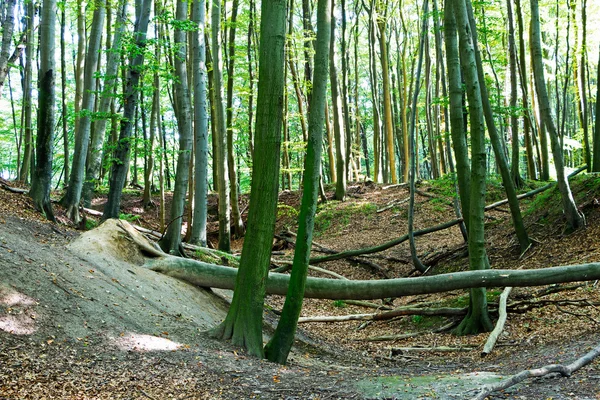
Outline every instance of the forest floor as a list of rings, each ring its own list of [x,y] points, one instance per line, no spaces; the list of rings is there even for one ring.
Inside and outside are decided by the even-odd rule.
[[[286,367],[249,357],[228,343],[212,340],[206,332],[225,316],[227,293],[216,291],[220,296],[142,268],[142,254],[106,226],[83,233],[70,227],[61,206],[55,205],[59,224],[46,223],[33,209],[27,196],[0,189],[0,399],[222,399],[241,398],[288,399],[469,399],[485,384],[527,369],[554,363],[567,364],[582,356],[599,343],[600,289],[596,282],[512,290],[508,303],[520,302],[526,309],[509,314],[504,332],[493,352],[483,359],[480,354],[488,334],[457,338],[450,331],[434,332],[461,317],[405,316],[385,321],[356,321],[301,324],[297,345]],[[573,233],[566,232],[556,188],[521,202],[525,223],[536,244],[521,255],[511,229],[510,214],[502,207],[486,214],[486,243],[493,268],[522,269],[600,261],[600,177],[593,175],[573,178],[573,192],[587,219],[587,228]],[[348,201],[321,204],[317,213],[315,241],[322,246],[339,251],[377,245],[407,233],[407,187],[356,183],[349,187]],[[596,361],[568,378],[553,375],[532,379],[489,398],[546,399],[600,399],[600,362]],[[367,258],[371,266],[340,260],[318,265],[352,280],[415,276],[407,242]],[[418,253],[433,274],[467,269],[464,241],[457,227],[416,238]],[[422,229],[455,219],[452,203],[454,188],[450,180],[419,183],[414,228]],[[274,250],[278,259],[291,258],[294,246],[282,239],[287,231],[295,232],[300,193],[285,191],[280,194]],[[468,297],[465,291],[374,301],[380,309],[411,305],[431,308],[467,306]],[[378,310],[339,301],[307,299],[301,316],[342,315],[372,313]],[[125,195],[122,217],[150,229],[158,230],[158,209],[143,210],[139,193],[132,191]],[[265,338],[269,337],[283,303],[281,296],[267,296]],[[488,188],[488,203],[502,199],[501,185],[492,181]],[[488,298],[493,309],[503,288],[488,288]],[[404,339],[372,341],[376,336],[407,335]],[[210,242],[216,243],[216,221],[210,222]],[[101,209],[106,196],[96,197],[93,208]],[[232,242],[237,252],[241,249],[243,238]],[[96,224],[88,215],[88,227]],[[214,210],[216,198],[209,198]]]

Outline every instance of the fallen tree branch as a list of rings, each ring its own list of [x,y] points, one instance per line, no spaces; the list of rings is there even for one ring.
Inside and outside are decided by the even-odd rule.
[[[341,252],[325,256],[311,258],[309,263],[313,264],[356,256],[375,253],[383,251],[400,244],[408,240],[408,233],[398,238],[380,245],[366,248]],[[462,222],[462,219],[459,219],[451,221],[425,229],[414,231],[413,235],[416,237],[419,236],[449,228]]]
[[[486,342],[482,351],[481,356],[483,357],[490,353],[493,349],[497,341],[499,336],[503,330],[507,319],[507,311],[506,309],[508,296],[512,290],[512,287],[506,287],[502,293],[500,297],[498,310],[499,312],[499,318],[494,329],[490,334]]]
[[[368,320],[379,321],[392,319],[401,316],[415,315],[438,316],[464,316],[467,312],[467,308],[424,308],[402,307],[393,310],[379,313],[363,314],[355,314],[339,316],[324,316],[302,317],[297,321],[300,323],[315,322],[340,322],[352,320]]]
[[[407,347],[391,348],[392,353],[400,354],[404,352],[467,352],[472,351],[475,347],[458,347],[440,346],[434,347]]]
[[[428,331],[424,332],[412,332],[403,334],[393,335],[386,335],[370,337],[363,339],[357,339],[354,341],[365,341],[369,342],[386,341],[390,341],[406,339],[418,336],[429,333],[440,333],[448,330],[457,324],[456,320],[449,323],[433,330]]]
[[[480,391],[472,400],[483,400],[493,392],[506,389],[532,377],[539,377],[547,375],[551,373],[558,373],[564,377],[570,377],[574,372],[591,363],[594,359],[600,355],[600,345],[572,363],[567,365],[557,364],[551,364],[535,369],[526,370],[514,375],[509,378],[497,383],[484,386]]]
[[[557,182],[551,182],[546,185],[523,194],[517,196],[518,200],[525,198],[531,197],[537,194],[547,190],[555,186]],[[503,200],[499,201],[486,206],[484,210],[489,211],[500,206],[508,203],[508,198]],[[570,173],[567,178],[573,177],[587,169],[587,164]]]
[[[392,208],[403,204],[409,201],[410,198],[408,198],[398,201],[396,200],[391,202],[383,208],[376,210],[376,213],[380,213]]]

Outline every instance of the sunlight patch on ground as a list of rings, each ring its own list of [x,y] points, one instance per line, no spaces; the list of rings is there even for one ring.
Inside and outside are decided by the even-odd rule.
[[[32,317],[24,314],[14,315],[0,316],[0,330],[13,334],[18,335],[26,335],[34,333],[36,330]]]
[[[173,351],[182,347],[182,344],[177,343],[168,339],[150,335],[128,332],[122,336],[115,338],[109,338],[120,350],[127,351],[138,351],[142,352],[147,351]]]
[[[32,306],[37,304],[36,300],[9,287],[4,285],[0,285],[0,330],[13,334],[20,335],[26,335],[34,333],[36,330],[35,324],[36,314],[30,310],[27,306]]]

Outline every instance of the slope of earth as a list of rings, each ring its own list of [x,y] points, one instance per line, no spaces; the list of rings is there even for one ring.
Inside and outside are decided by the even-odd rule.
[[[520,370],[558,362],[567,364],[598,344],[597,323],[600,319],[598,287],[592,284],[554,288],[514,289],[510,301],[545,301],[544,306],[509,315],[505,331],[492,355],[479,358],[486,334],[462,338],[434,330],[461,319],[457,317],[404,316],[388,321],[358,321],[300,324],[302,338],[287,368],[250,358],[228,344],[212,340],[205,332],[225,315],[226,304],[209,293],[141,268],[139,252],[118,237],[82,234],[68,227],[62,210],[56,210],[62,224],[47,224],[33,210],[26,196],[0,191],[0,398],[62,398],[69,399],[116,398],[162,399],[205,398],[320,398],[382,398],[389,399],[470,398],[481,385]],[[587,229],[566,235],[555,189],[523,203],[527,226],[536,244],[521,257],[515,243],[506,209],[487,213],[487,247],[494,268],[533,268],[599,260],[600,215],[593,200],[599,197],[600,185],[591,177],[576,180],[574,191],[588,218]],[[350,187],[348,201],[320,204],[316,222],[316,243],[337,251],[380,244],[406,234],[407,190],[402,186],[386,186],[363,183]],[[491,398],[599,398],[600,365],[596,362],[567,379],[554,376],[528,381]],[[350,279],[377,279],[415,275],[407,242],[353,263],[341,260],[318,265]],[[428,274],[465,269],[467,264],[462,236],[456,227],[417,238],[418,254],[431,269]],[[453,186],[449,180],[421,184],[417,195],[415,229],[423,229],[456,218],[452,206]],[[293,235],[299,202],[299,192],[281,192],[274,257],[284,259],[293,254]],[[463,292],[376,301],[378,308],[412,305],[464,307],[469,299]],[[307,300],[302,316],[372,313],[378,310],[344,302]],[[123,213],[148,228],[158,230],[157,210],[144,211],[136,194],[131,194]],[[368,341],[375,336],[413,334],[415,336],[387,341]],[[268,297],[268,308],[278,312],[284,302],[279,296]],[[489,202],[502,199],[498,185],[491,184]],[[502,288],[489,289],[490,302],[496,302]],[[424,351],[444,346],[454,351]],[[243,238],[234,243],[240,249]]]

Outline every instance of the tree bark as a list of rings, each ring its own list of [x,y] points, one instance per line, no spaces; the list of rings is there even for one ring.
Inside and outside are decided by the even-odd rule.
[[[143,50],[146,45],[146,36],[151,8],[152,3],[151,0],[143,0],[136,9],[136,21],[134,29],[134,36],[135,44],[139,50],[132,58],[127,69],[127,77],[124,89],[124,97],[123,118],[121,119],[119,137],[111,165],[111,172],[109,192],[102,219],[115,218],[119,216],[121,197],[128,169],[132,130],[132,123],[136,106],[138,101],[138,86],[140,79],[140,69],[144,61],[144,54]]]
[[[469,265],[471,270],[481,270],[488,267],[485,249],[484,224],[484,214],[486,183],[486,171],[485,128],[480,80],[477,69],[476,50],[472,27],[469,21],[466,0],[454,0],[454,11],[458,28],[461,65],[465,78],[469,107],[471,142],[471,174],[470,179],[471,185],[469,209],[468,237]],[[489,331],[493,328],[488,312],[485,288],[473,288],[470,297],[469,312],[455,331],[459,335],[471,334]]]
[[[298,320],[302,307],[307,276],[314,224],[314,217],[316,212],[321,171],[321,159],[327,88],[329,47],[331,20],[330,9],[331,5],[330,0],[319,0],[317,11],[317,37],[314,61],[314,76],[312,84],[312,92],[309,116],[309,139],[305,161],[304,180],[304,187],[300,212],[298,219],[298,231],[289,288],[278,325],[272,338],[266,346],[265,351],[267,359],[281,364],[285,364],[294,341]]]
[[[5,80],[11,65],[9,64],[10,52],[10,48],[12,43],[14,27],[14,12],[16,0],[6,0],[0,7],[1,14],[2,32],[2,36],[0,50],[0,95],[1,95]]]
[[[175,27],[175,33],[174,37],[176,53],[174,54],[175,74],[177,78],[175,85],[175,91],[177,106],[176,115],[179,134],[179,150],[173,197],[171,202],[170,219],[166,234],[159,242],[162,249],[169,254],[181,255],[181,230],[185,210],[186,194],[188,188],[193,136],[192,127],[190,96],[187,65],[187,31],[183,29],[181,24],[188,19],[188,0],[177,0],[176,18],[179,23]]]
[[[80,223],[79,209],[84,179],[92,121],[92,115],[95,109],[96,78],[95,74],[100,52],[102,32],[106,10],[106,0],[96,0],[89,40],[85,61],[82,102],[75,134],[75,145],[69,182],[63,203],[68,216],[76,226]]]
[[[195,163],[195,179],[194,196],[195,202],[192,229],[191,243],[206,246],[207,242],[207,214],[208,208],[207,204],[208,182],[208,134],[207,91],[206,48],[204,26],[206,21],[206,0],[193,0],[192,15],[196,30],[192,34],[192,57],[193,61],[194,107]]]
[[[220,38],[221,6],[220,0],[212,0],[211,15],[211,33],[212,55],[213,59],[212,66],[213,81],[212,102],[214,109],[214,118],[210,120],[214,127],[213,136],[213,145],[214,149],[213,158],[213,169],[216,171],[218,195],[219,239],[219,250],[230,252],[230,184],[236,184],[235,182],[231,183],[229,179],[227,160],[227,143],[222,88],[222,62]]]
[[[330,0],[334,3],[331,9],[331,30],[329,56],[331,93],[332,98],[333,120],[333,128],[336,152],[336,188],[334,196],[336,200],[344,201],[346,195],[347,177],[347,164],[349,155],[346,152],[346,140],[349,140],[345,136],[343,113],[337,73],[335,61],[335,20],[334,11],[335,0]]]
[[[286,26],[286,0],[263,0],[261,7],[259,77],[255,144],[260,153],[256,152],[253,161],[253,177],[251,189],[246,239],[245,239],[240,262],[239,273],[235,281],[236,288],[230,308],[226,318],[213,332],[214,336],[224,339],[231,339],[234,345],[243,346],[251,355],[263,357],[262,325],[263,305],[275,223],[278,192],[281,134],[283,117],[284,53]]]
[[[36,153],[32,185],[29,194],[32,198],[35,208],[44,214],[47,219],[55,221],[50,196],[52,173],[55,114],[55,81],[56,77],[55,56],[56,0],[43,0],[40,19],[40,63],[38,77],[38,103]]]
[[[26,19],[26,38],[25,61],[23,91],[23,114],[22,119],[24,127],[24,149],[22,163],[19,172],[19,180],[25,182],[29,180],[29,176],[32,168],[33,142],[32,113],[32,88],[35,40],[33,23],[35,12],[35,6],[33,2],[28,2],[25,7]],[[68,165],[68,158],[66,158],[66,162]],[[64,157],[68,157],[67,153]]]

